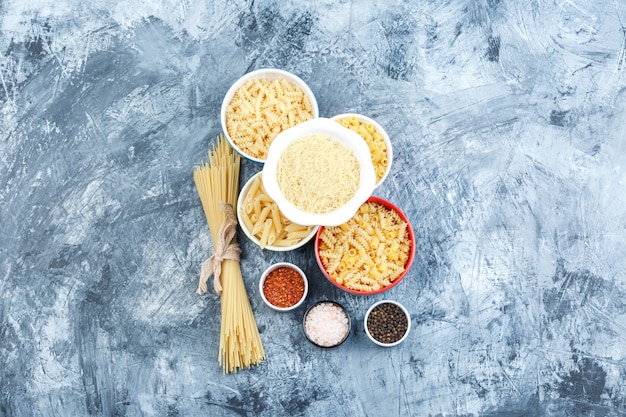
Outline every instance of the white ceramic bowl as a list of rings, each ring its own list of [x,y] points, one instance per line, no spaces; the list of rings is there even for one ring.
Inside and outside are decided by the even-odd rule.
[[[375,174],[372,166],[370,150],[364,140],[356,133],[342,126],[337,122],[327,118],[316,118],[305,122],[281,132],[274,140],[269,150],[267,159],[264,165],[262,173],[263,184],[268,194],[277,204],[283,214],[293,222],[302,225],[312,225],[335,226],[342,224],[351,218],[362,204],[371,196],[375,186]],[[277,178],[278,162],[283,152],[295,141],[311,134],[316,134],[330,137],[346,147],[352,150],[360,166],[360,182],[357,190],[350,200],[344,205],[327,213],[320,214],[303,211],[288,201],[279,187]]]
[[[347,118],[356,117],[358,121],[368,124],[371,124],[380,135],[381,135],[386,146],[386,152],[387,164],[385,167],[385,171],[381,178],[376,182],[376,187],[379,187],[385,180],[388,176],[391,169],[393,158],[393,151],[391,141],[387,133],[382,126],[373,119],[363,115],[355,113],[344,113],[332,117],[331,120],[339,121],[339,120]]]
[[[230,102],[236,91],[248,81],[254,79],[265,79],[271,81],[282,78],[286,79],[293,84],[301,88],[308,97],[311,103],[312,108],[313,118],[317,118],[319,115],[318,105],[314,94],[305,82],[297,76],[284,70],[269,68],[260,69],[247,73],[236,81],[227,92],[222,102],[220,119],[223,133],[230,144],[239,154],[248,159],[259,163],[263,163],[265,159],[255,157],[247,153],[234,143],[226,127],[226,111]]]
[[[237,216],[239,224],[245,235],[253,242],[260,247],[261,243],[260,239],[253,235],[251,230],[249,230],[243,220],[241,211],[245,202],[246,196],[254,180],[260,176],[262,172],[259,172],[251,177],[244,185],[239,195],[237,203]],[[311,231],[310,234],[300,240],[296,243],[290,246],[280,246],[268,245],[263,248],[272,251],[281,252],[294,250],[308,243],[316,234],[320,226],[314,226]]]
[[[299,307],[305,300],[308,294],[308,280],[304,272],[300,268],[293,264],[288,262],[280,262],[271,265],[264,271],[259,282],[259,292],[264,303],[273,310],[284,312],[293,310]],[[289,307],[279,307],[272,304],[266,297],[264,290],[264,284],[269,274],[273,271],[282,267],[290,268],[298,272],[304,282],[304,292],[300,300],[296,303]]]
[[[382,300],[373,304],[367,311],[364,318],[364,326],[365,332],[370,340],[374,343],[380,346],[386,347],[390,347],[395,346],[403,342],[408,336],[410,332],[411,328],[411,320],[410,315],[406,308],[401,304],[395,301],[391,300]],[[403,336],[398,340],[392,343],[384,343],[374,338],[370,332],[368,326],[368,319],[373,309],[382,304],[392,304],[398,306],[402,311],[405,315],[407,319],[407,328]]]

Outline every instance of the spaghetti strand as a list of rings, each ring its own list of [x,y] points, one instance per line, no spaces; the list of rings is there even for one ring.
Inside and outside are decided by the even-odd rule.
[[[218,361],[225,373],[232,373],[259,363],[265,359],[265,354],[243,279],[239,262],[239,248],[236,242],[236,220],[232,224],[227,218],[236,205],[239,181],[240,157],[230,146],[224,136],[220,134],[216,143],[208,154],[208,162],[194,169],[194,180],[212,237],[214,250],[213,260],[204,262],[198,289],[201,293],[211,273],[214,275],[214,287],[221,287],[220,297],[221,303],[221,322]]]

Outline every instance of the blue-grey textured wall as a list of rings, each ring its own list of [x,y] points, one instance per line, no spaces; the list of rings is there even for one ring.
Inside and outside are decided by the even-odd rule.
[[[0,416],[275,416],[279,415],[404,416],[622,416],[626,414],[626,8],[624,1],[445,0],[377,2],[327,1],[219,1],[9,0],[0,3]],[[200,264],[213,251],[209,232],[191,176],[220,131],[219,109],[226,90],[240,75],[263,66],[292,71],[308,82],[318,99],[321,117],[355,111],[374,118],[391,134],[395,157],[390,177],[375,193],[397,204],[408,216],[418,237],[416,259],[406,280],[389,292],[364,298],[341,292],[323,278],[314,261],[312,244],[287,254],[262,251],[240,236],[243,247],[242,269],[268,359],[259,366],[225,376],[217,362],[220,320],[218,295],[195,295]],[[297,263],[310,275],[309,303],[328,297],[346,305],[354,324],[349,340],[335,351],[315,348],[302,336],[302,310],[282,315],[263,306],[257,290],[258,275],[268,264],[282,259]],[[386,297],[406,304],[415,324],[408,340],[394,349],[382,349],[368,342],[363,332],[362,316],[371,303]],[[259,164],[243,163],[242,181],[260,170]]]

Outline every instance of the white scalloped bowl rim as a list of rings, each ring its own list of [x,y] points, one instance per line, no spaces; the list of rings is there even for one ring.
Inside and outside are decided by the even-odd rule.
[[[387,154],[388,164],[386,167],[384,175],[381,178],[376,184],[375,188],[378,188],[386,179],[390,173],[393,160],[393,150],[391,141],[389,136],[385,129],[377,122],[373,119],[367,116],[357,113],[343,113],[331,117],[331,120],[337,121],[341,119],[356,116],[358,120],[363,122],[372,124],[377,131],[382,136],[387,148]]]
[[[328,118],[315,118],[286,130],[277,135],[270,147],[267,158],[262,171],[262,179],[266,192],[276,203],[283,214],[294,223],[307,226],[313,225],[332,226],[337,226],[349,220],[363,203],[371,196],[375,188],[375,175],[371,160],[371,154],[369,148],[360,135],[353,131]],[[292,142],[311,134],[318,134],[328,136],[337,141],[344,146],[352,150],[360,165],[360,183],[355,193],[348,202],[341,207],[327,213],[320,214],[307,212],[298,208],[288,201],[280,189],[276,176],[278,163],[281,155]]]
[[[223,100],[221,108],[220,119],[222,131],[230,145],[243,157],[250,160],[261,164],[265,162],[264,159],[255,157],[247,153],[234,143],[228,132],[226,125],[226,110],[236,91],[246,82],[252,79],[266,79],[270,81],[282,78],[285,78],[302,89],[308,97],[311,103],[312,108],[313,118],[317,118],[319,115],[318,103],[312,91],[306,83],[300,78],[294,74],[284,70],[273,68],[261,68],[245,74],[236,81],[227,92]]]
[[[247,238],[260,247],[260,239],[254,236],[250,230],[249,231],[242,219],[240,212],[243,206],[246,195],[252,184],[253,180],[262,173],[258,172],[251,177],[244,185],[238,197],[237,206],[237,218],[240,226]],[[291,246],[279,246],[267,245],[264,249],[276,252],[285,252],[294,250],[303,246],[311,240],[317,233],[319,226],[315,226],[312,230],[310,234]]]

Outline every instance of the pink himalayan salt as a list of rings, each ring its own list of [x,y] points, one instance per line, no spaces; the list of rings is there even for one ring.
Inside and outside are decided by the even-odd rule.
[[[337,345],[346,337],[349,330],[349,319],[344,309],[334,303],[324,302],[316,305],[310,309],[305,319],[305,331],[310,340],[319,346],[330,347]]]

